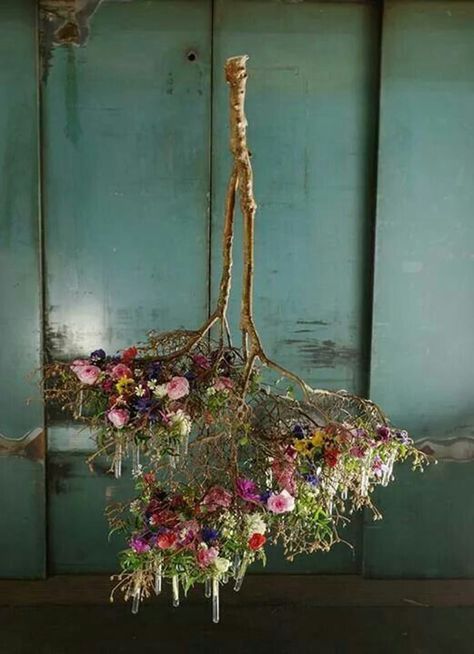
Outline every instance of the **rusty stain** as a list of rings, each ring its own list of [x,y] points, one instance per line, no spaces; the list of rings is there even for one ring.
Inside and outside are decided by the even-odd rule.
[[[40,51],[43,82],[46,80],[54,47],[65,45],[74,46],[83,46],[87,43],[90,33],[90,20],[104,0],[40,0],[39,8],[40,22]]]
[[[297,345],[302,354],[310,359],[312,365],[318,368],[333,368],[339,363],[350,363],[358,360],[359,354],[357,349],[347,346],[342,346],[337,344],[331,340],[325,340],[321,341],[317,340],[288,339],[283,342],[290,345]]]
[[[430,456],[440,461],[460,463],[470,462],[474,461],[474,437],[464,436],[455,438],[440,440],[424,439],[416,443],[419,450]]]
[[[20,456],[36,462],[44,462],[45,456],[45,431],[40,427],[31,430],[25,434],[22,438],[18,439],[9,438],[0,433],[0,456]]]

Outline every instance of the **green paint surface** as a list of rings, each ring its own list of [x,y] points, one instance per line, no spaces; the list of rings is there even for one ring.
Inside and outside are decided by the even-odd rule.
[[[45,521],[44,462],[27,460],[19,454],[5,454],[14,443],[2,442],[2,438],[18,440],[30,434],[34,435],[43,431],[43,410],[35,372],[40,366],[41,303],[40,298],[38,164],[38,131],[36,49],[36,15],[34,3],[23,0],[6,0],[0,4],[0,300],[0,366],[2,385],[0,396],[0,513],[1,517],[0,540],[0,575],[8,577],[42,577],[45,571]]]
[[[454,436],[474,436],[474,216],[474,4],[462,2],[388,2],[385,15],[383,57],[372,365],[372,394],[400,424],[406,425],[416,439],[448,439]],[[366,530],[364,541],[365,571],[372,576],[472,576],[474,569],[474,512],[472,501],[474,463],[446,464],[427,471],[424,478],[412,476],[380,496],[386,520]]]
[[[87,48],[60,47],[54,51],[48,78],[43,90],[44,181],[47,320],[48,354],[65,359],[103,346],[110,353],[144,339],[147,331],[197,327],[207,317],[208,285],[210,70],[210,6],[208,2],[140,2],[103,4],[95,18]],[[107,528],[103,513],[108,496],[132,490],[129,478],[117,482],[104,472],[92,477],[76,452],[91,449],[87,434],[71,426],[53,423],[50,427],[49,509],[50,571],[57,572],[116,570],[116,548],[107,545]],[[58,485],[51,477],[57,471],[64,480]],[[186,57],[191,49],[198,55],[193,62]],[[62,465],[57,464],[57,457],[65,457]]]
[[[228,55],[247,53],[250,57],[247,98],[248,136],[254,169],[256,202],[255,316],[263,341],[271,357],[290,369],[295,370],[315,386],[367,393],[369,317],[367,313],[370,275],[370,250],[371,200],[375,146],[375,114],[377,94],[378,11],[369,5],[336,5],[328,3],[228,2],[216,2],[214,47],[212,280],[214,295],[218,290],[222,213],[230,160],[228,141],[227,88],[223,81],[222,65]],[[328,554],[297,558],[290,569],[304,571],[357,572],[360,549],[360,522],[357,518],[343,536],[356,546],[356,552],[341,544]],[[238,326],[241,267],[241,226],[238,219],[234,273],[234,294],[231,314],[234,325]],[[281,556],[272,553],[267,570],[290,570]]]

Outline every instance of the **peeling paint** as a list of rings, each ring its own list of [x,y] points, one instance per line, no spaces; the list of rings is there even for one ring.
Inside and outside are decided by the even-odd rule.
[[[460,437],[451,439],[439,440],[424,439],[416,443],[417,447],[423,452],[429,456],[441,461],[460,463],[470,462],[474,461],[474,436],[470,437]]]
[[[333,368],[340,363],[350,363],[357,362],[359,358],[359,354],[358,350],[349,346],[339,345],[331,340],[324,340],[322,341],[314,339],[309,340],[297,339],[288,339],[283,342],[289,345],[296,345],[299,351],[305,358],[310,360],[311,365],[318,368]]]
[[[45,434],[43,429],[39,427],[31,430],[22,437],[18,439],[9,438],[0,433],[0,456],[19,456],[24,457],[32,461],[37,461],[44,462],[45,454]]]
[[[83,46],[87,43],[91,28],[91,19],[104,0],[40,0],[40,50],[43,82],[45,82],[50,65],[53,47],[66,45]]]

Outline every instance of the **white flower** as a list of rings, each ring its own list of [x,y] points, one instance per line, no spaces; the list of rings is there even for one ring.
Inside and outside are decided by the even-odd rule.
[[[214,560],[213,564],[217,572],[221,574],[225,574],[228,570],[231,564],[231,562],[227,559],[222,557],[218,557]]]
[[[245,518],[246,526],[250,535],[254,533],[264,534],[266,531],[266,525],[260,514],[256,513],[251,513],[253,514],[248,514]]]
[[[129,508],[131,513],[137,514],[140,513],[141,508],[140,506],[140,502],[137,500],[135,500],[131,502]]]
[[[208,389],[207,387],[206,394],[209,396],[211,396],[217,393],[216,389],[214,387],[209,387]]]
[[[143,397],[145,395],[146,389],[142,386],[140,385],[136,387],[135,391],[135,395],[139,397]]]
[[[173,430],[176,430],[179,436],[186,436],[190,434],[192,423],[190,418],[183,410],[179,409],[173,414],[169,414],[170,423]]]
[[[153,392],[154,396],[160,399],[165,397],[167,394],[167,385],[165,384],[160,384],[158,385],[154,385]]]

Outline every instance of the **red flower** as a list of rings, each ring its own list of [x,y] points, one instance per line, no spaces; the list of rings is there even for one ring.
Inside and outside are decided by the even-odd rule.
[[[339,455],[340,454],[338,449],[336,448],[328,448],[324,453],[325,463],[331,467],[335,467],[338,461]]]
[[[168,549],[173,547],[177,539],[177,535],[172,532],[168,532],[160,535],[157,539],[157,546],[162,549]]]
[[[266,541],[266,537],[262,534],[256,532],[252,535],[248,541],[248,544],[251,550],[257,550],[261,548],[265,543]]]
[[[126,349],[124,350],[121,355],[121,359],[124,363],[129,364],[135,359],[138,353],[137,347],[133,346]]]

